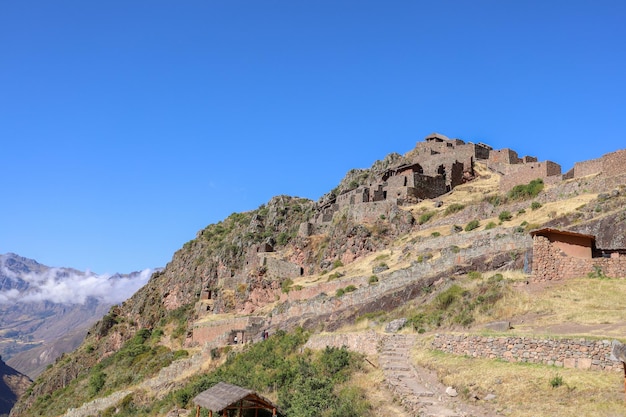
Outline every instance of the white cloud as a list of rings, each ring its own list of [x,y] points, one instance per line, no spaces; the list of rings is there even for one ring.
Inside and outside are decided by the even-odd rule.
[[[90,297],[94,297],[105,303],[119,303],[127,299],[148,281],[154,270],[146,269],[140,272],[123,276],[117,275],[99,275],[88,272],[83,273],[54,268],[40,274],[24,274],[19,276],[3,267],[1,272],[11,279],[15,280],[19,278],[29,283],[29,290],[21,292],[15,289],[0,292],[0,303],[49,301],[54,303],[73,304],[83,304]]]

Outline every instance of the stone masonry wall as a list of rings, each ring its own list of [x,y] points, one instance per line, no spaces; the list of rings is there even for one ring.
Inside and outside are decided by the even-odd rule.
[[[621,150],[607,154],[602,157],[602,167],[603,175],[608,176],[614,176],[626,173],[626,150]]]
[[[550,161],[514,165],[510,165],[510,171],[505,173],[508,174],[501,178],[500,185],[500,190],[503,192],[507,192],[517,185],[522,184],[527,184],[533,180],[540,178],[544,179],[553,176],[557,176],[560,180],[561,167],[557,164]]]
[[[602,159],[596,159],[592,160],[584,161],[575,163],[573,170],[574,170],[573,177],[578,178],[598,173],[602,171]]]
[[[249,317],[241,317],[228,320],[222,320],[214,322],[195,322],[192,331],[192,344],[196,345],[216,342],[223,339],[224,344],[228,344],[228,342],[225,338],[229,333],[235,329],[240,330],[245,329],[249,324]]]
[[[503,148],[505,149],[495,150],[491,151],[489,155],[489,163],[506,164],[516,164],[520,162],[518,155],[516,152],[508,148]]]
[[[304,347],[316,350],[323,350],[328,346],[338,348],[345,347],[352,351],[362,353],[366,355],[373,356],[377,354],[378,348],[382,340],[382,336],[373,331],[369,331],[364,333],[341,333],[319,334],[312,335]]]
[[[565,254],[564,252],[552,245],[548,238],[541,236],[535,236],[533,239],[533,253],[532,280],[537,282],[569,279],[579,277],[583,277],[598,270],[608,277],[617,278],[626,278],[626,256],[606,258],[576,258]]]
[[[437,334],[431,345],[435,349],[448,353],[473,357],[505,360],[509,362],[521,362],[542,364],[552,366],[589,370],[622,371],[621,363],[610,360],[612,345],[607,339],[602,341],[579,339],[548,339],[517,337],[497,337],[462,335]]]
[[[285,278],[291,278],[303,275],[303,268],[299,265],[291,262],[278,259],[271,255],[264,253],[258,254],[260,264],[267,268],[266,274],[268,277]]]

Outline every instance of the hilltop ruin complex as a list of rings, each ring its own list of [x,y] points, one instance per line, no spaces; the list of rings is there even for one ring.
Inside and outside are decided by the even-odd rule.
[[[576,163],[572,169],[563,175],[559,164],[548,160],[539,162],[536,157],[530,156],[519,157],[517,152],[508,148],[497,150],[486,144],[468,142],[458,139],[451,139],[439,133],[432,133],[416,144],[416,148],[405,155],[399,164],[387,169],[373,181],[368,184],[359,185],[325,201],[319,208],[319,213],[315,220],[315,224],[321,224],[331,221],[335,213],[348,206],[354,207],[360,204],[385,202],[400,206],[414,204],[426,199],[434,199],[450,191],[459,185],[474,179],[474,164],[479,161],[492,171],[501,175],[500,184],[500,191],[506,193],[517,185],[526,184],[533,180],[540,179],[547,184],[554,184],[564,180],[583,177],[594,174],[613,176],[626,173],[626,150],[609,153],[598,159]],[[367,214],[362,219],[367,220]]]
[[[403,158],[401,163],[386,170],[371,183],[357,186],[330,199],[320,206],[315,223],[320,224],[331,221],[335,213],[345,207],[367,203],[388,202],[399,206],[414,204],[425,199],[434,199],[450,191],[459,185],[472,180],[475,176],[474,164],[478,161],[486,165],[489,169],[502,175],[500,190],[506,192],[516,185],[526,183],[539,178],[548,183],[562,180],[560,164],[550,161],[538,162],[536,157],[529,156],[519,157],[516,151],[506,148],[497,151],[487,144],[467,142],[459,139],[451,139],[439,133],[431,133]]]

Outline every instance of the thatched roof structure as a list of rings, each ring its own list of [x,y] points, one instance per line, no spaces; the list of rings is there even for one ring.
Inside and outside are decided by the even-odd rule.
[[[197,395],[193,400],[196,406],[208,409],[212,413],[217,413],[226,410],[269,410],[274,415],[279,415],[277,411],[278,407],[267,399],[257,394],[253,391],[234,385],[223,382],[219,383]]]

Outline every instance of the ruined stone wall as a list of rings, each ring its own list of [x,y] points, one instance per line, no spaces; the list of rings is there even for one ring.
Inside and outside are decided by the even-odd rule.
[[[379,219],[381,215],[387,216],[388,218],[396,203],[392,201],[378,201],[380,202],[358,203],[350,207],[348,214],[353,221],[359,223],[372,223]]]
[[[575,163],[573,170],[573,177],[578,178],[598,173],[602,171],[602,159],[593,159],[595,160],[584,161]]]
[[[476,144],[475,147],[475,158],[478,159],[485,160],[489,159],[492,150],[491,148],[486,146],[487,145]]]
[[[568,178],[579,178],[595,174],[602,173],[603,176],[608,177],[626,174],[626,150],[621,150],[603,155],[601,158],[585,161],[575,163],[574,167],[571,171],[567,173]]]
[[[621,150],[607,154],[602,157],[602,169],[603,175],[608,176],[614,176],[626,173],[626,150]]]
[[[298,277],[303,274],[303,268],[299,265],[270,256],[265,253],[258,254],[259,260],[259,264],[266,268],[266,276],[276,278],[289,278]]]
[[[426,141],[417,143],[416,147],[420,155],[431,155],[445,153],[449,152],[454,149],[454,142],[446,140],[448,141]]]
[[[541,236],[535,236],[533,239],[533,253],[532,280],[538,282],[568,279],[587,276],[590,273],[596,273],[600,270],[605,276],[616,278],[626,278],[626,257],[598,258],[589,258],[585,259],[572,257],[567,255],[551,243],[548,238]]]
[[[387,185],[389,189],[404,187],[413,185],[411,180],[411,183],[408,183],[412,176],[412,172],[408,171],[405,173],[389,177],[387,180]]]
[[[355,190],[351,190],[353,191],[349,191],[337,196],[336,199],[336,204],[337,204],[341,207],[351,204],[351,200],[354,201]]]
[[[249,317],[241,317],[228,320],[222,320],[215,322],[195,322],[192,331],[192,344],[197,346],[208,343],[221,342],[224,344],[228,344],[227,338],[231,331],[236,330],[243,330],[249,325]]]
[[[351,190],[340,195],[336,199],[336,203],[339,208],[361,202],[365,202],[369,201],[370,191],[369,187],[358,187],[358,188]]]
[[[552,366],[589,370],[622,371],[621,363],[610,360],[612,347],[611,342],[607,340],[602,341],[579,339],[547,339],[503,336],[497,337],[462,335],[438,334],[432,342],[432,348],[448,353],[473,357],[505,360],[509,362],[520,362],[541,364]]]
[[[507,192],[517,185],[523,184],[527,184],[531,181],[539,178],[544,179],[555,175],[560,180],[560,176],[561,170],[560,165],[550,161],[524,164],[511,165],[505,176],[501,178],[500,185],[500,190],[503,192]]]
[[[464,171],[467,171],[473,174],[473,161],[469,165],[470,169],[466,169],[466,166],[463,164],[458,162],[454,162],[448,175],[448,179],[449,183],[451,189],[463,183]]]
[[[518,156],[517,152],[513,150],[508,148],[497,150],[493,150],[489,153],[489,157],[488,159],[489,163],[502,164],[519,164],[521,161]]]
[[[414,174],[414,185],[415,193],[418,198],[425,199],[429,199],[436,198],[446,193],[446,182],[443,177],[440,176],[432,177],[418,174]]]
[[[330,347],[341,348],[345,346],[349,350],[371,356],[377,355],[378,351],[378,347],[382,340],[382,336],[371,330],[364,333],[344,333],[316,334],[311,336],[304,347],[316,350],[323,350],[328,346]]]

